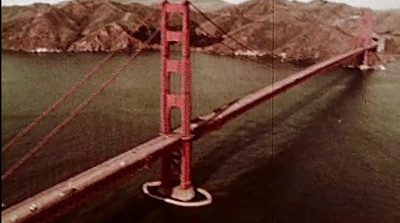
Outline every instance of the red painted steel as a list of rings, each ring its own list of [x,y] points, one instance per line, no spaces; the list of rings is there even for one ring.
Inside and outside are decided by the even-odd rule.
[[[183,138],[182,129],[175,129],[169,136],[163,135],[155,138],[126,152],[104,162],[57,185],[31,197],[7,209],[2,212],[2,222],[23,222],[41,215],[47,215],[52,212],[58,207],[62,206],[69,200],[78,199],[82,199],[86,193],[90,193],[96,186],[101,188],[107,182],[117,183],[117,180],[112,176],[122,176],[118,178],[131,177],[132,171],[143,168],[153,162],[159,157],[165,154],[170,154],[171,150],[181,145]],[[363,55],[365,51],[373,50],[377,47],[376,43],[364,48],[359,48],[343,54],[339,55],[301,71],[271,85],[263,88],[249,95],[220,107],[208,114],[198,117],[191,122],[190,129],[194,136],[193,140],[200,138],[206,134],[219,129],[226,123],[231,120],[265,101],[270,99],[301,83],[311,77],[326,72],[355,58]],[[35,211],[31,210],[32,205],[35,205]]]
[[[192,147],[190,127],[190,121],[192,112],[191,103],[191,74],[190,51],[190,17],[189,2],[185,1],[182,3],[171,3],[165,0],[162,4],[161,39],[161,53],[162,57],[161,78],[161,133],[167,135],[171,133],[171,110],[175,108],[180,109],[183,142],[181,150],[180,185],[180,189],[185,190],[192,187],[191,180],[191,147]],[[161,160],[162,167],[161,174],[161,187],[160,191],[167,195],[171,194],[173,185],[174,186],[171,168],[173,161],[171,155],[165,155]],[[174,31],[168,30],[168,22],[170,13],[177,13],[182,16],[182,31]],[[182,47],[181,51],[182,57],[181,61],[170,60],[170,47],[172,42],[182,42]],[[181,77],[181,94],[171,94],[171,77],[172,73],[178,73]]]
[[[372,11],[369,9],[365,8],[361,10],[360,15],[360,20],[359,35],[357,39],[356,40],[356,47],[362,48],[367,46],[371,44],[373,41],[372,37],[373,33],[373,28]],[[363,56],[362,65],[368,66],[369,62],[369,53],[370,52],[366,51]]]
[[[360,20],[359,35],[357,39],[356,40],[356,47],[365,47],[371,44],[373,40],[372,41],[373,29],[372,13],[370,9],[362,9],[360,13]]]
[[[115,182],[120,176],[124,176],[136,169],[146,167],[158,157],[162,157],[162,173],[161,178],[164,184],[169,187],[175,186],[171,181],[172,169],[171,162],[173,156],[171,152],[176,146],[181,146],[181,171],[179,189],[185,190],[191,188],[191,158],[192,140],[197,139],[207,133],[220,129],[222,125],[265,101],[280,94],[306,80],[350,61],[364,56],[366,52],[376,50],[376,43],[362,41],[364,46],[342,54],[308,68],[240,99],[234,101],[190,122],[191,112],[190,86],[191,82],[189,36],[189,9],[187,0],[182,4],[174,4],[164,1],[161,28],[163,34],[162,38],[161,107],[161,129],[162,135],[131,150],[107,161],[36,195],[2,212],[2,222],[23,222],[34,219],[39,216],[44,216],[69,202],[67,201],[83,199],[84,195],[100,188],[106,183]],[[168,27],[168,15],[172,12],[180,12],[183,17],[183,29],[179,37],[168,39],[167,35]],[[182,61],[173,61],[169,59],[169,41],[180,39],[182,43]],[[170,89],[170,76],[171,72],[181,73],[182,91],[181,95],[172,95]],[[177,106],[181,111],[181,128],[171,130],[170,110]],[[154,33],[150,39],[154,38]]]

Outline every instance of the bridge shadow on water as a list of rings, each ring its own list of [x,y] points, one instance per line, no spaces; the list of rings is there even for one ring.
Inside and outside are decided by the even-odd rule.
[[[329,132],[336,124],[328,117],[332,111],[338,110],[350,101],[358,100],[363,91],[368,77],[360,72],[346,70],[303,99],[295,103],[273,117],[274,126],[278,127],[297,112],[327,94],[334,85],[345,82],[346,87],[336,93],[330,100],[326,102],[324,108],[318,110],[301,124],[301,128],[284,143],[274,144],[275,156],[267,155],[258,157],[255,162],[249,163],[252,167],[232,181],[222,189],[213,189],[209,191],[214,195],[214,200],[211,206],[192,209],[186,209],[172,206],[152,200],[136,191],[135,196],[123,194],[109,196],[107,204],[102,204],[94,209],[78,214],[81,222],[352,222],[356,221],[371,222],[375,221],[368,213],[368,200],[359,199],[355,201],[354,195],[349,190],[357,191],[357,187],[349,188],[340,184],[349,184],[347,177],[340,179],[343,172],[335,174],[335,165],[359,168],[357,162],[353,163],[349,156],[351,152],[337,147],[329,148],[322,146],[321,140],[341,140],[339,139],[325,139],[334,135]],[[250,127],[246,126],[238,128],[246,133],[244,137],[231,137],[223,139],[205,155],[196,162],[194,176],[196,185],[203,185],[210,181],[213,174],[228,160],[241,152],[244,148],[252,146],[260,138],[270,141],[269,137],[264,136],[272,134],[271,120],[267,120]],[[113,208],[113,203],[122,202],[123,208]],[[63,220],[69,221],[74,218],[73,213]],[[265,151],[270,148],[257,148]],[[368,189],[368,185],[363,185],[364,189]],[[353,183],[357,178],[349,180]],[[358,207],[353,210],[351,205]],[[361,203],[366,201],[366,207]],[[112,209],[103,211],[99,209]]]

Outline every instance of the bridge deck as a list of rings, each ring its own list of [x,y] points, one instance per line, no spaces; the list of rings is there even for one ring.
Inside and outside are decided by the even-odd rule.
[[[67,201],[83,199],[86,193],[92,192],[97,190],[107,183],[114,182],[124,176],[131,175],[132,171],[142,168],[154,161],[163,153],[168,151],[181,143],[180,129],[177,129],[175,134],[171,136],[160,136],[151,140],[90,169],[38,194],[19,203],[7,209],[2,212],[2,222],[23,222],[42,217],[48,214],[49,212],[60,211],[60,207],[69,204]],[[377,45],[373,44],[365,48],[359,48],[337,56],[303,70],[273,84],[233,102],[221,107],[206,115],[199,117],[192,121],[191,125],[191,129],[196,139],[209,132],[217,130],[225,123],[265,101],[274,97],[307,79],[318,74],[323,73],[359,56],[363,55],[365,51],[376,49]]]

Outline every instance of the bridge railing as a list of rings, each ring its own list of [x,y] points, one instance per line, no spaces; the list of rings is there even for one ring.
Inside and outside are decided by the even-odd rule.
[[[184,138],[188,136],[188,132],[181,129],[175,129],[172,135],[167,136],[165,135],[157,137],[145,143],[75,176],[13,206],[7,209],[2,212],[2,221],[10,222],[41,221],[49,216],[54,216],[68,210],[66,207],[71,207],[83,200],[98,193],[101,189],[105,189],[105,185],[111,185],[140,169],[151,164],[159,157],[164,155],[183,143]],[[340,65],[346,64],[355,59],[360,63],[365,62],[365,57],[369,51],[375,51],[378,46],[374,43],[369,43],[351,51],[336,56],[308,68],[263,88],[251,94],[227,104],[217,109],[210,113],[192,120],[190,124],[190,133],[194,135],[194,140],[199,138],[208,133],[220,129],[224,124],[260,104],[278,95],[308,79],[316,75],[324,73]],[[2,175],[2,180],[9,176],[37,151],[76,116],[118,76],[119,71],[114,74],[95,92],[90,96],[81,104],[62,122],[28,153],[18,162]],[[138,53],[131,55],[131,58],[136,58]],[[156,33],[153,34],[148,41],[155,37]],[[121,69],[125,68],[127,64],[124,64]],[[184,136],[180,133],[185,132]]]
[[[122,154],[71,178],[3,211],[2,218],[2,222],[24,222],[28,220],[40,221],[50,215],[59,214],[64,211],[68,211],[67,206],[86,199],[88,195],[92,195],[102,189],[105,189],[104,185],[114,184],[142,168],[149,165],[158,159],[158,157],[171,151],[182,143],[182,136],[179,129],[174,129],[175,137],[159,136]],[[297,85],[311,77],[324,73],[338,66],[363,56],[366,51],[376,50],[377,45],[374,43],[367,47],[356,49],[334,57],[330,59],[312,66],[273,84],[263,88],[251,94],[220,107],[216,109],[212,112],[194,119],[191,123],[191,130],[195,140],[208,133],[220,129],[223,125],[241,114]]]

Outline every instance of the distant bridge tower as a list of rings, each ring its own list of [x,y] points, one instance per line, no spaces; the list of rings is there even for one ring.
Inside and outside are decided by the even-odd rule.
[[[372,40],[373,34],[373,25],[372,14],[372,10],[370,9],[362,8],[360,14],[360,21],[361,21],[359,30],[359,34],[356,40],[356,48],[364,48],[372,44],[373,42],[373,38]],[[363,69],[368,68],[370,56],[371,52],[366,51],[363,58],[361,67],[359,68]]]
[[[360,14],[360,26],[359,35],[357,39],[356,46],[359,47],[365,47],[372,43],[373,29],[372,12],[370,9],[362,8]]]
[[[181,3],[172,3],[167,0],[164,0],[162,4],[161,35],[161,95],[160,99],[161,105],[161,134],[167,137],[181,137],[182,143],[180,151],[167,153],[161,159],[161,181],[147,183],[142,187],[145,193],[154,198],[170,203],[181,206],[199,206],[206,205],[211,203],[211,195],[204,190],[194,187],[191,180],[192,174],[192,166],[191,162],[192,138],[190,126],[192,113],[191,94],[191,70],[190,47],[190,16],[189,1],[186,0]],[[179,14],[182,18],[182,31],[170,31],[167,24],[172,13]],[[181,127],[179,132],[173,132],[171,125],[171,117],[172,109],[179,109],[181,116]],[[170,45],[175,42],[181,42],[181,53],[182,57],[180,61],[174,60],[170,58]],[[174,73],[180,76],[181,85],[180,94],[174,94],[171,90],[171,77]]]

